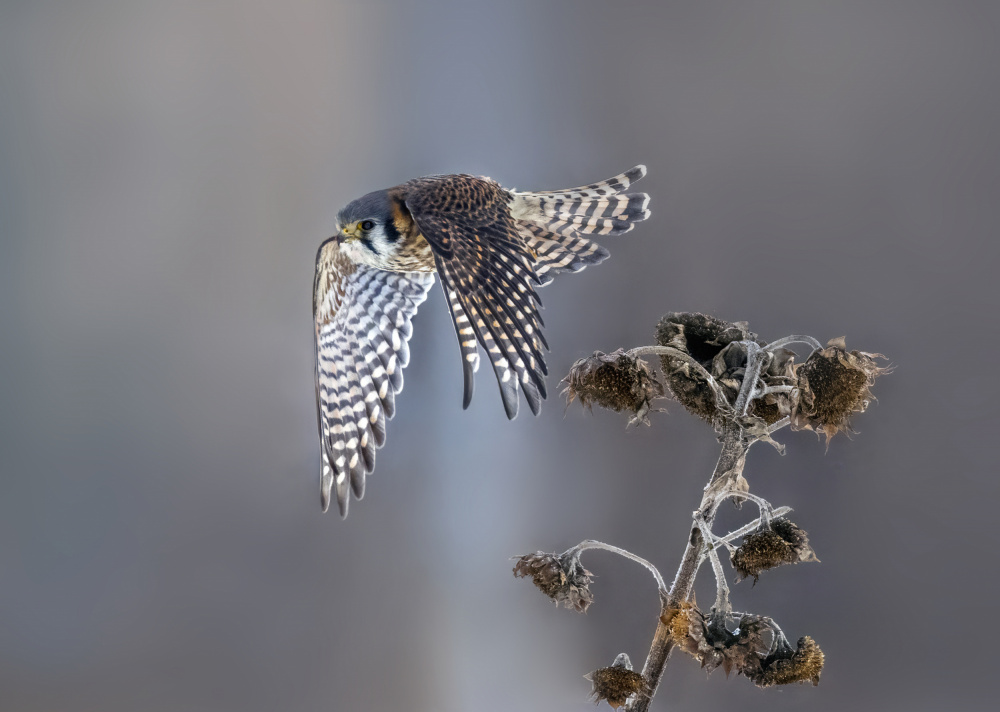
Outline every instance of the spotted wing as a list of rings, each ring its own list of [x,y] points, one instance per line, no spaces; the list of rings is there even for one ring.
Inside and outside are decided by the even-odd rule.
[[[327,511],[334,488],[341,515],[346,517],[350,489],[358,500],[363,496],[366,476],[374,470],[375,449],[384,445],[386,421],[394,416],[394,397],[403,387],[402,371],[409,361],[408,341],[412,332],[411,320],[434,282],[434,273],[409,273],[389,272],[355,264],[342,254],[336,241],[331,240],[321,245],[317,257],[313,303],[316,355],[316,393],[322,456],[321,469],[321,493],[323,510]]]
[[[476,340],[484,349],[497,377],[507,417],[513,419],[518,411],[518,389],[522,391],[532,412],[537,414],[545,394],[544,376],[547,372],[542,351],[546,344],[540,330],[542,323],[537,307],[541,304],[534,289],[538,282],[534,269],[535,260],[510,213],[511,194],[492,180],[465,175],[451,175],[417,179],[406,184],[406,205],[422,234],[431,246],[462,348],[465,383],[465,407],[470,403],[478,354]]]

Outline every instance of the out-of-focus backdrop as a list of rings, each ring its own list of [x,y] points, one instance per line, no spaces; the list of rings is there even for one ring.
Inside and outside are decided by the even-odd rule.
[[[655,322],[667,310],[698,310],[749,323],[766,339],[801,332],[887,355],[898,368],[875,387],[879,402],[854,422],[860,434],[824,445],[809,433],[781,433],[788,454],[755,447],[746,472],[756,491],[794,509],[823,563],[781,568],[733,588],[735,607],[775,616],[792,639],[811,634],[828,655],[821,685],[759,691],[742,678],[706,677],[686,656],[672,659],[654,709],[980,710],[996,697],[989,627],[997,592],[997,234],[1000,229],[999,7],[992,2],[314,2],[60,2],[7,0],[0,13],[0,710],[589,710],[587,673],[625,651],[642,664],[659,609],[652,580],[642,569],[604,553],[589,555],[597,601],[585,617],[559,608],[512,574],[509,556],[599,538],[646,556],[672,577],[703,484],[718,454],[713,434],[676,405],[637,430],[612,414],[563,408],[556,383],[575,359],[592,351],[650,343]],[[540,417],[506,421],[491,374],[481,371],[473,407],[463,413],[458,346],[437,287],[417,317],[406,385],[364,502],[353,502],[348,520],[320,513],[310,305],[315,249],[348,199],[425,173],[472,172],[525,189],[563,188],[607,177],[646,162],[653,218],[627,236],[605,240],[613,259],[543,290],[553,392]],[[700,599],[711,600],[711,575],[703,571]]]

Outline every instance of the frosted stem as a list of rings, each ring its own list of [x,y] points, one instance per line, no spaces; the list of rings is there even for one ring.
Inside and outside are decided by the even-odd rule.
[[[562,557],[576,555],[586,550],[593,549],[599,549],[615,553],[642,565],[650,571],[655,578],[658,588],[662,594],[666,595],[667,591],[665,583],[658,569],[649,561],[618,547],[594,540],[585,540],[569,550],[562,555]]]

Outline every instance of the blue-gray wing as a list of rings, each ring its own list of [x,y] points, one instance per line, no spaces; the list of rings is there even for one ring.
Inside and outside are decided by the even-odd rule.
[[[386,420],[392,418],[395,410],[394,397],[403,387],[402,371],[409,361],[408,341],[412,332],[411,320],[434,282],[434,273],[389,272],[354,263],[342,253],[336,241],[332,240],[321,245],[317,256],[313,303],[316,355],[315,378],[321,453],[321,488],[322,508],[327,511],[334,491],[341,515],[346,517],[351,490],[358,500],[363,496],[366,476],[374,470],[376,449],[385,444]]]

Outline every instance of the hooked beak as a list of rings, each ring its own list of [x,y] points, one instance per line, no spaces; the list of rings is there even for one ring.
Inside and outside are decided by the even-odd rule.
[[[359,236],[352,230],[346,230],[342,227],[335,236],[330,239],[336,240],[339,245],[342,245],[347,242],[357,239]]]

